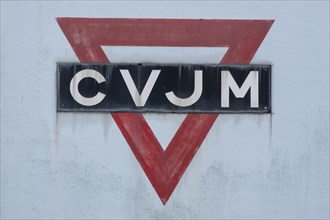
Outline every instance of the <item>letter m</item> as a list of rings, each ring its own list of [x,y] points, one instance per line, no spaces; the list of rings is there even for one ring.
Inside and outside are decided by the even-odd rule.
[[[239,87],[229,71],[223,71],[225,70],[221,71],[221,107],[228,108],[229,108],[229,88],[231,89],[236,98],[244,98],[244,97],[250,88],[251,99],[250,102],[250,107],[253,108],[258,108],[259,106],[259,76],[258,71],[251,71],[240,88]]]

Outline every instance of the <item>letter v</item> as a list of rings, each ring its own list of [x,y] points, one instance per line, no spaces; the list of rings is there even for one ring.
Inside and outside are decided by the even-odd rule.
[[[134,82],[128,70],[126,69],[122,69],[124,70],[120,70],[122,76],[124,80],[132,98],[136,106],[141,107],[143,107],[145,104],[150,94],[159,75],[161,71],[162,70],[152,70],[151,74],[148,79],[144,88],[141,94],[142,95],[140,95]]]

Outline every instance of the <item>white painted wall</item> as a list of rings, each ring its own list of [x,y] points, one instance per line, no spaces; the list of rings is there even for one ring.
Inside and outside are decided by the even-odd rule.
[[[154,2],[30,1],[1,1],[1,219],[30,218],[92,219],[109,218],[179,218],[254,219],[258,218],[301,219],[329,219],[329,1],[286,2],[282,1],[206,2],[184,2],[162,1]],[[55,20],[55,17],[161,18],[248,19],[276,19],[274,24],[254,58],[253,63],[273,65],[273,115],[220,115],[165,207],[163,206],[118,128],[109,114],[99,113],[56,113],[56,87],[55,78],[56,62],[63,61],[72,62],[78,60]],[[145,114],[161,143],[166,143],[182,120],[183,115]],[[129,63],[134,54],[117,50],[109,51],[118,54],[111,59],[125,60]],[[170,61],[172,53],[164,48],[160,63]],[[193,62],[202,59],[197,56],[188,58]]]

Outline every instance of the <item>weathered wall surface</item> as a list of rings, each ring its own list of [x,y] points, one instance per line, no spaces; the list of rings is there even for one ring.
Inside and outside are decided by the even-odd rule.
[[[224,219],[237,218],[324,219],[329,218],[329,2],[259,2],[103,2],[67,2],[63,1],[27,2],[1,2],[1,219],[15,218],[60,218],[64,219],[109,218],[209,218]],[[56,113],[56,63],[61,61],[72,62],[79,61],[55,20],[56,17],[166,18],[241,19],[274,19],[275,22],[251,63],[273,64],[272,89],[273,115],[220,115],[167,203],[164,207],[111,116],[106,113]],[[155,48],[114,48],[104,48],[114,62],[192,62],[218,62],[223,51],[210,48],[173,48],[175,52],[169,48],[161,49],[158,56]],[[177,114],[144,114],[161,143],[166,145],[185,116]]]

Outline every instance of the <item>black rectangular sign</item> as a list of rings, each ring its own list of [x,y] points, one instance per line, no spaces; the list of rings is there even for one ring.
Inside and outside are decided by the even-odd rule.
[[[271,65],[215,65],[171,64],[167,65],[159,64],[92,64],[70,63],[57,63],[58,87],[57,110],[61,111],[130,112],[158,112],[199,113],[271,113]]]

